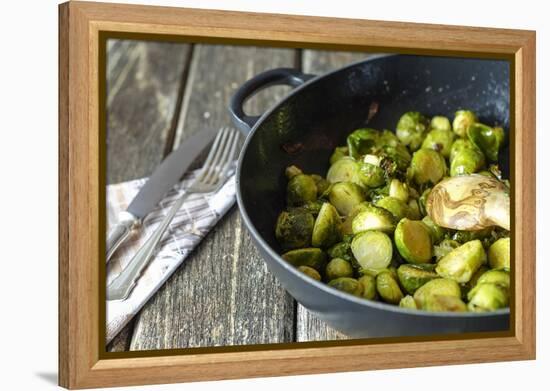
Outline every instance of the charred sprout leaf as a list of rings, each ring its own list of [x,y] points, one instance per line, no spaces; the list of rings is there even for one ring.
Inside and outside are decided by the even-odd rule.
[[[369,300],[373,300],[377,298],[376,284],[376,280],[373,276],[366,274],[359,278],[358,280],[363,286],[363,290],[362,297]]]
[[[404,297],[403,298],[399,303],[399,307],[411,309],[418,309],[416,302],[412,296],[408,295]]]
[[[460,283],[465,283],[469,281],[473,275],[486,260],[486,255],[480,240],[472,240],[453,250],[441,259],[437,264],[436,271],[440,276],[452,279]]]
[[[326,255],[321,249],[315,248],[303,248],[299,249],[293,250],[286,252],[281,257],[291,264],[296,267],[303,266],[308,266],[315,269],[319,272],[323,271],[326,265],[327,259]]]
[[[385,197],[380,199],[376,202],[376,206],[384,209],[390,212],[394,216],[395,221],[399,221],[404,218],[409,216],[410,210],[407,204],[401,200],[393,197]]]
[[[454,240],[448,239],[444,239],[438,244],[434,246],[434,256],[436,257],[436,261],[439,262],[439,260],[452,251],[460,246],[460,243]]]
[[[475,312],[484,312],[498,310],[496,309],[507,307],[509,303],[509,295],[507,290],[501,286],[491,283],[479,283],[468,293],[468,310]]]
[[[329,202],[336,208],[340,215],[347,216],[356,205],[366,200],[364,193],[360,186],[352,182],[340,182],[332,185],[329,195]]]
[[[423,142],[422,148],[432,149],[440,153],[444,158],[449,158],[452,146],[455,138],[455,134],[451,130],[439,129],[434,129],[429,132]]]
[[[347,138],[347,144],[349,151],[349,155],[357,160],[361,156],[370,153],[376,145],[378,141],[379,132],[376,130],[368,128],[364,128],[353,131]]]
[[[423,148],[413,154],[411,165],[412,174],[415,182],[419,185],[428,184],[436,184],[447,174],[447,168],[445,160],[441,154],[431,149]]]
[[[488,254],[488,258],[490,267],[494,269],[503,269],[510,270],[510,237],[499,239],[492,244],[489,249]]]
[[[329,183],[348,182],[352,182],[362,184],[359,177],[359,165],[357,161],[350,157],[343,157],[331,165],[327,173],[327,180]]]
[[[441,278],[429,281],[416,290],[414,294],[414,298],[419,306],[419,307],[424,308],[427,298],[435,295],[450,296],[458,298],[461,298],[461,291],[460,287],[457,282],[451,279]]]
[[[340,217],[334,206],[329,203],[324,203],[321,208],[314,225],[313,229],[311,242],[313,247],[328,247],[342,240],[341,223]]]
[[[399,285],[394,276],[391,272],[387,271],[381,271],[376,277],[376,289],[378,293],[382,300],[388,303],[395,304],[399,304],[399,303],[403,297],[403,294],[400,289]]]
[[[354,257],[361,269],[379,271],[388,267],[392,260],[392,243],[390,239],[385,233],[377,231],[366,231],[355,236],[351,244],[351,249]]]
[[[430,124],[430,129],[435,130],[437,130],[452,131],[451,124],[448,118],[444,116],[435,116],[431,119]]]
[[[440,295],[431,295],[426,297],[423,305],[423,309],[427,311],[436,312],[465,312],[468,310],[466,305],[461,299],[454,296]]]
[[[395,171],[404,172],[410,164],[411,160],[411,156],[405,145],[398,143],[394,145],[386,145],[378,148],[378,153],[382,158],[389,159],[396,164]]]
[[[455,117],[453,121],[453,130],[458,136],[463,138],[466,137],[468,127],[472,124],[477,122],[478,119],[474,112],[467,110],[460,110],[455,113]]]
[[[330,158],[330,161],[329,161],[331,165],[342,158],[349,156],[349,151],[347,146],[342,146],[340,147],[336,147],[333,153]]]
[[[402,287],[410,294],[414,294],[416,290],[431,280],[439,278],[438,274],[431,268],[423,267],[422,265],[418,265],[402,264],[397,270],[397,275]]]
[[[428,227],[432,240],[432,244],[435,244],[434,245],[439,243],[444,239],[448,232],[446,229],[435,224],[432,219],[428,216],[425,216],[422,220],[423,223]]]
[[[432,243],[430,234],[425,224],[420,221],[410,220],[406,218],[400,221],[395,229],[394,238],[396,247],[400,254],[407,262],[416,264],[423,263],[430,263],[432,256]]]
[[[364,290],[363,286],[360,282],[353,278],[347,277],[342,277],[329,281],[328,285],[336,289],[359,297],[362,296]]]
[[[407,184],[402,182],[397,179],[392,179],[389,186],[389,196],[395,198],[396,198],[404,202],[407,202],[409,198],[409,189],[407,185]]]
[[[314,219],[311,213],[300,211],[282,211],[277,220],[275,234],[277,240],[283,249],[293,249],[307,247],[311,244],[311,236],[313,231]]]
[[[313,280],[321,281],[321,277],[318,271],[311,267],[303,265],[304,266],[299,266],[297,269],[311,278],[315,279]]]
[[[394,230],[395,227],[393,215],[385,209],[370,205],[368,205],[363,208],[364,210],[358,213],[354,218],[352,224],[352,230],[354,234],[357,234],[365,231],[374,230],[390,233]]]
[[[504,132],[502,128],[498,127],[493,128],[480,123],[474,123],[469,126],[467,130],[467,135],[470,141],[480,149],[490,161],[497,161],[498,157],[498,153],[504,141]]]
[[[327,281],[331,281],[331,280],[343,277],[353,277],[353,268],[349,262],[341,258],[334,258],[328,263],[326,267],[325,274]]]
[[[292,206],[299,206],[309,202],[315,201],[317,198],[317,187],[314,180],[310,175],[299,174],[292,177],[289,181],[287,187],[287,205]]]
[[[418,112],[411,111],[402,115],[397,124],[396,129],[396,134],[398,138],[404,145],[409,147],[411,151],[417,150],[421,145],[426,135],[428,129],[429,123],[428,119]]]

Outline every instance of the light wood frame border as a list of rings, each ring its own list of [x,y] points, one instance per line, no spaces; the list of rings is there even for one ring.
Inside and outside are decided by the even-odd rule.
[[[68,388],[82,388],[303,374],[530,359],[535,357],[535,32],[529,31],[313,17],[81,2],[69,2],[59,6],[59,335],[59,384]],[[513,184],[516,188],[513,215],[515,222],[513,279],[515,290],[511,332],[505,336],[458,340],[412,341],[317,347],[212,353],[107,359],[100,352],[98,263],[103,259],[99,243],[98,194],[101,163],[99,143],[98,43],[100,31],[127,32],[220,39],[250,40],[268,45],[286,43],[311,47],[350,48],[409,53],[509,58],[511,62],[513,87],[511,121],[515,144]]]

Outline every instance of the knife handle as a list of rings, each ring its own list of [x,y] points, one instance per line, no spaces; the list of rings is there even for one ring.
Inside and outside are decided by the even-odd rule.
[[[135,216],[128,212],[124,211],[119,214],[119,220],[117,224],[109,231],[106,244],[106,249],[107,251],[106,258],[107,263],[118,248],[129,236],[133,228],[138,225],[138,220]]]

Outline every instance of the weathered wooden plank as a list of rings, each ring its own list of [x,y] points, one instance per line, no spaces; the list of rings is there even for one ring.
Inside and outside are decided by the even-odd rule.
[[[176,106],[180,83],[191,45],[157,42],[123,41],[113,41],[108,44],[107,69],[107,183],[115,183],[149,175],[157,164],[162,160],[166,141],[169,134]]]
[[[307,73],[318,74],[322,74],[367,57],[366,53],[320,51],[312,50],[304,50],[302,60],[303,71]],[[333,329],[317,318],[300,304],[297,305],[297,313],[296,338],[298,342],[345,339],[350,338]]]
[[[150,174],[156,165],[162,160],[174,115],[180,114],[176,111],[181,77],[184,73],[187,60],[191,53],[190,46],[185,44],[175,44],[112,39],[108,41],[107,56],[107,183],[114,183],[144,176]],[[108,351],[128,351],[133,330],[133,322],[130,322],[107,347]]]
[[[136,350],[290,342],[294,341],[294,302],[267,270],[260,256],[254,247],[235,207],[230,211],[143,309],[137,318],[130,350]],[[228,101],[235,89],[246,80],[261,71],[280,66],[292,66],[294,59],[294,50],[206,45],[196,45],[195,48],[176,139],[177,144],[193,133],[209,127],[218,127],[230,124],[227,108]],[[282,97],[282,90],[270,91],[250,100],[247,108],[257,113]]]

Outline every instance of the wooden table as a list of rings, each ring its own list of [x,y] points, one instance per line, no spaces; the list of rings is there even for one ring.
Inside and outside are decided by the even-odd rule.
[[[229,99],[239,85],[259,72],[276,67],[295,67],[309,73],[320,74],[365,57],[365,53],[330,52],[294,49],[130,41],[112,40],[108,42],[107,80],[107,183],[115,183],[148,176],[166,155],[192,134],[205,128],[231,124],[227,109]],[[269,272],[254,246],[235,206],[208,235],[133,320],[108,346],[108,351],[140,350],[275,343],[341,339],[347,337],[330,328],[312,315],[289,295]],[[257,115],[279,100],[290,89],[283,87],[274,87],[263,91],[244,106],[248,113]]]

